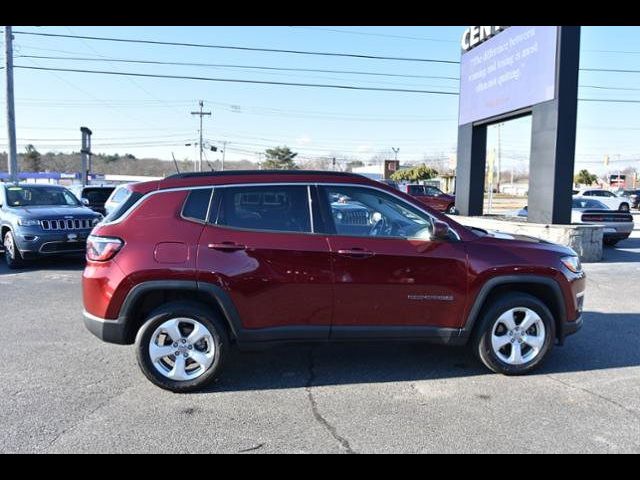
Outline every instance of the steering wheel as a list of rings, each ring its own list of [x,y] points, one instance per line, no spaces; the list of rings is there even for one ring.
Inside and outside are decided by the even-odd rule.
[[[384,216],[382,216],[381,219],[376,222],[372,227],[369,232],[369,236],[381,236],[386,234],[389,228],[388,223]]]

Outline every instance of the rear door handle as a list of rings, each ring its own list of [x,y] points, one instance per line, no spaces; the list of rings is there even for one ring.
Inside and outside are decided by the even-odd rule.
[[[221,243],[214,243],[208,244],[208,248],[211,249],[223,251],[234,251],[245,250],[247,246],[238,244],[231,242],[223,242]]]
[[[341,249],[337,251],[338,255],[347,256],[355,258],[368,258],[374,256],[376,253],[358,247],[350,249]]]

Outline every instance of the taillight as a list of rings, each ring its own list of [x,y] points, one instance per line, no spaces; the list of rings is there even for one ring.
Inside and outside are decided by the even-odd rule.
[[[93,236],[94,235],[88,237],[87,242],[87,258],[91,261],[103,262],[112,259],[124,245],[123,241],[117,238]]]

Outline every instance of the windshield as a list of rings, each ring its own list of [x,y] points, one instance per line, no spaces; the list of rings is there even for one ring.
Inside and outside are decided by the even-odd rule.
[[[88,200],[90,204],[104,204],[108,199],[114,190],[114,188],[85,188],[82,193],[82,197]]]
[[[45,206],[79,206],[80,204],[73,194],[65,189],[57,187],[42,187],[20,186],[10,186],[6,188],[7,206],[12,207]]]

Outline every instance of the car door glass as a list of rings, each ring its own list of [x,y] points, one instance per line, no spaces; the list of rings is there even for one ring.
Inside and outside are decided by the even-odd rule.
[[[308,190],[307,186],[277,186],[236,187],[214,188],[214,198],[212,202],[210,217],[211,222],[223,226],[244,229],[270,231],[307,233],[312,232]]]
[[[426,240],[430,239],[432,228],[432,221],[429,215],[384,192],[364,187],[336,186],[321,187],[321,192],[324,202],[329,206],[335,227],[335,233],[339,235],[371,237],[413,238]]]
[[[440,196],[441,193],[440,190],[434,187],[426,187],[427,191],[427,195],[431,197],[436,197]]]
[[[426,195],[425,191],[425,187],[422,185],[408,185],[408,194],[415,196],[424,196]]]

